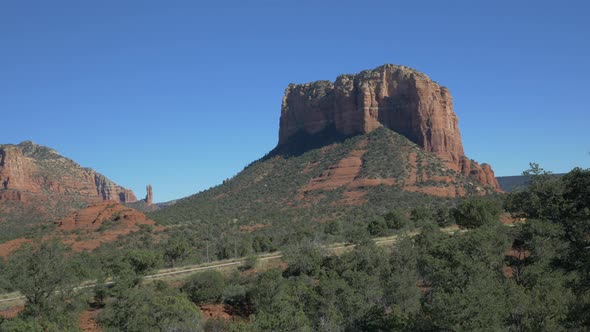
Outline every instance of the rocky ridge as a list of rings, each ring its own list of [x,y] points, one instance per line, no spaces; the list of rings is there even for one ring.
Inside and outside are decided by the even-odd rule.
[[[52,149],[27,141],[16,145],[0,145],[0,243],[38,231],[46,232],[45,228],[53,222],[62,218],[72,212],[86,207],[91,204],[106,201],[129,204],[138,200],[132,191],[116,184],[103,175],[89,168],[84,168],[72,160],[62,156]]]
[[[125,203],[135,202],[137,199],[132,191],[116,184],[101,174],[89,168],[84,168],[73,161],[58,154],[55,150],[26,141],[16,145],[0,145],[0,200],[14,200],[25,202],[31,198],[48,196],[52,194],[66,195],[72,195],[89,202],[108,200]]]

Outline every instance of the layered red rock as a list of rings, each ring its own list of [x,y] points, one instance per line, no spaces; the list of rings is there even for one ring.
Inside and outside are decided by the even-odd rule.
[[[159,227],[142,213],[119,203],[114,201],[102,201],[73,212],[59,221],[55,223],[57,227],[52,233],[46,235],[43,240],[56,239],[71,247],[74,252],[91,251],[97,248],[103,244],[113,242],[119,238],[140,230],[142,225],[146,225],[157,231],[163,230],[163,227]],[[33,243],[31,239],[19,238],[0,244],[0,258],[5,258],[23,245],[29,243]]]
[[[453,110],[452,98],[448,89],[439,85],[424,74],[404,66],[385,65],[372,70],[364,71],[354,75],[340,75],[334,83],[327,81],[319,81],[300,85],[290,84],[286,90],[282,105],[279,136],[279,145],[287,144],[297,134],[302,133],[310,135],[318,134],[325,130],[334,130],[343,135],[366,134],[382,126],[393,130],[403,135],[424,149],[447,161],[449,167],[472,177],[485,186],[489,186],[497,190],[499,187],[490,165],[479,165],[465,156],[458,124],[458,119]]]
[[[7,200],[26,201],[28,196],[42,199],[50,195],[74,196],[78,199],[90,202],[105,200],[112,200],[118,202],[134,202],[138,200],[132,191],[116,184],[101,174],[89,168],[84,168],[73,161],[60,155],[54,150],[29,142],[24,142],[17,145],[0,145],[0,200]]]
[[[338,188],[345,187],[352,191],[346,193],[348,202],[353,198],[361,198],[366,193],[359,191],[353,191],[355,190],[382,185],[396,185],[396,179],[368,179],[360,176],[360,172],[362,167],[362,158],[366,151],[367,140],[363,140],[346,157],[338,161],[338,163],[330,167],[321,173],[319,177],[312,178],[307,185],[301,188],[299,198],[303,197],[306,193],[318,190],[333,190]]]
[[[56,236],[64,243],[70,246],[74,252],[91,251],[97,248],[103,244],[112,242],[123,236],[139,231],[141,225],[146,225],[157,231],[163,230],[163,228],[156,226],[155,222],[146,217],[143,213],[123,205],[114,201],[103,201],[74,212],[57,222]]]
[[[306,202],[318,197],[318,193],[340,189],[343,189],[343,198],[333,205],[363,205],[367,200],[366,195],[372,187],[383,186],[396,186],[406,191],[421,193],[439,197],[458,197],[467,194],[466,188],[471,188],[475,193],[486,194],[491,192],[479,185],[469,184],[464,172],[447,169],[443,160],[435,156],[430,155],[422,151],[414,145],[396,145],[398,155],[404,159],[399,161],[404,167],[403,176],[370,178],[362,174],[364,156],[371,147],[366,137],[358,143],[349,154],[341,159],[336,163],[322,171],[318,177],[313,178],[304,186],[299,189],[296,200]],[[489,166],[485,164],[473,169],[471,178],[477,179],[485,173],[479,171]],[[318,164],[311,164],[305,167],[309,172]]]

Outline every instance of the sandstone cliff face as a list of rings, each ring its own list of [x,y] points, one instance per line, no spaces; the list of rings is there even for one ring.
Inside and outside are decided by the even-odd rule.
[[[353,75],[340,75],[335,82],[321,81],[298,85],[291,84],[286,90],[282,105],[279,136],[279,145],[287,144],[294,135],[301,133],[313,135],[328,129],[334,129],[342,135],[366,134],[383,125],[403,135],[424,149],[447,161],[449,167],[471,176],[484,185],[500,189],[489,165],[479,165],[465,156],[458,126],[458,119],[453,110],[452,98],[448,89],[439,85],[424,74],[404,66],[384,65],[373,70],[369,70]]]
[[[37,145],[31,142],[24,142],[18,145],[0,145],[0,200],[13,200],[25,202],[30,198],[43,199],[52,195],[67,196],[74,196],[79,199],[89,202],[105,200],[112,200],[118,202],[133,202],[137,200],[132,191],[117,185],[102,175],[89,168],[83,168],[75,162],[60,155],[55,151],[45,147]]]

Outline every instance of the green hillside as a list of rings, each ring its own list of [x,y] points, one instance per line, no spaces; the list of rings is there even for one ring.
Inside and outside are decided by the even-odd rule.
[[[402,190],[408,183],[407,178],[412,172],[425,175],[415,183],[415,187],[461,188],[468,193],[475,193],[479,189],[477,183],[459,173],[444,167],[444,162],[433,155],[425,152],[406,138],[386,128],[381,128],[371,133],[352,137],[330,145],[300,153],[294,153],[276,149],[261,159],[252,163],[236,176],[213,188],[178,201],[175,205],[152,213],[150,217],[162,224],[205,223],[224,223],[235,222],[240,225],[253,225],[258,224],[273,225],[292,224],[298,222],[339,220],[344,221],[369,220],[395,208],[409,209],[414,206],[444,204],[453,198],[443,198]],[[310,181],[358,150],[363,150],[361,166],[355,180],[371,180],[396,179],[395,185],[368,185],[352,189],[346,186],[330,189],[311,190],[302,195],[303,189]],[[363,204],[345,204],[351,192],[363,193]],[[452,179],[451,183],[437,182],[432,177],[448,177]],[[412,153],[416,156],[416,166],[407,161]]]

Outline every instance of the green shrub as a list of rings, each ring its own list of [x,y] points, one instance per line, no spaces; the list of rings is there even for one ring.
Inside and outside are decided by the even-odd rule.
[[[381,219],[375,219],[368,224],[367,229],[369,233],[373,236],[384,236],[387,234],[388,226],[385,220]]]
[[[321,264],[323,257],[320,249],[313,243],[305,243],[298,245],[294,245],[285,249],[283,252],[283,259],[288,263],[288,267],[285,271],[285,275],[295,276],[304,275],[308,275],[310,276],[319,274]]]
[[[342,222],[338,220],[339,221],[332,221],[327,223],[325,227],[325,231],[327,234],[334,235],[341,235],[343,231],[343,227]]]
[[[201,322],[201,315],[199,309],[181,294],[172,292],[160,292],[151,287],[145,286],[143,287],[127,289],[116,298],[108,302],[99,318],[99,322],[103,328],[108,331],[135,331],[139,332],[146,331],[202,331]]]
[[[419,206],[414,208],[411,212],[410,219],[416,223],[416,224],[427,221],[431,221],[433,219],[432,212],[430,209],[424,206]]]
[[[258,259],[256,255],[250,255],[245,259],[243,267],[247,270],[254,269],[256,266]]]
[[[436,211],[434,217],[436,223],[441,227],[446,227],[450,226],[455,223],[453,216],[451,214],[450,209],[443,207],[439,207]]]
[[[408,226],[409,222],[408,218],[406,217],[405,213],[400,210],[395,209],[387,213],[384,217],[384,219],[388,228],[398,230]]]
[[[214,271],[206,271],[195,275],[183,287],[183,291],[186,292],[191,301],[198,304],[209,303],[219,303],[222,298],[225,285],[225,280],[221,273]]]
[[[499,218],[502,211],[500,204],[496,200],[481,198],[470,198],[459,203],[457,207],[452,210],[452,215],[459,226],[466,228],[475,228],[490,224],[499,223]]]
[[[246,286],[241,285],[237,284],[231,284],[226,287],[223,291],[222,297],[224,302],[230,305],[235,306],[243,306],[248,301],[247,290]]]

